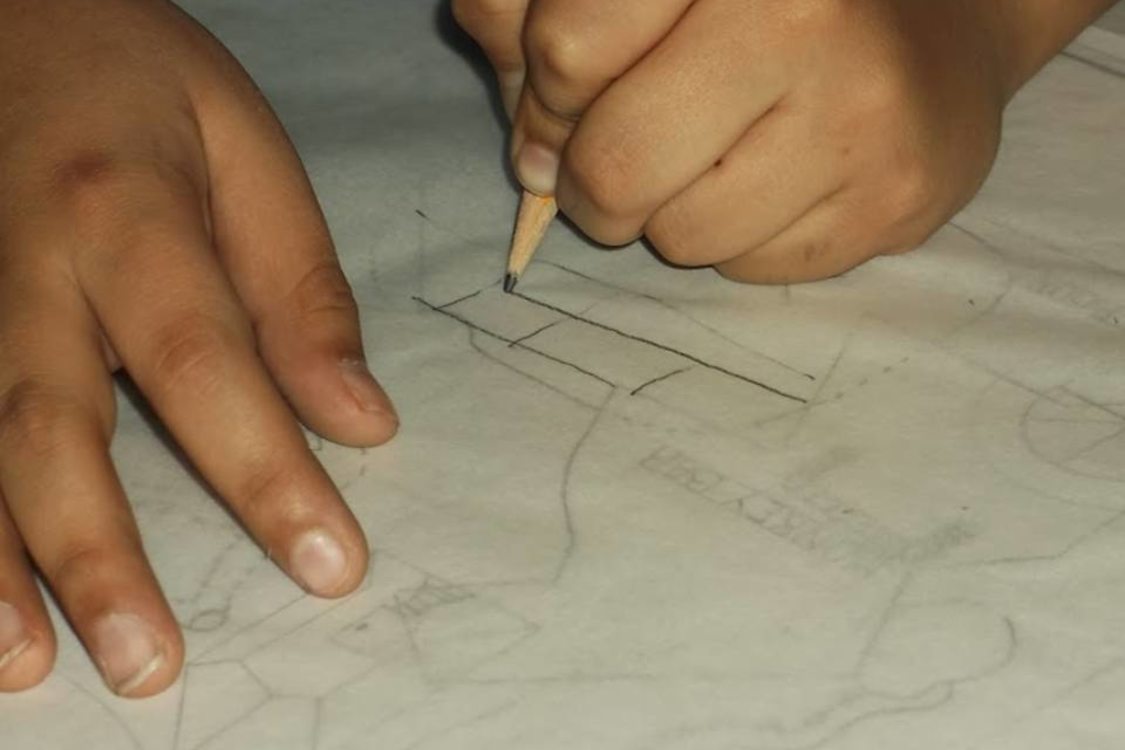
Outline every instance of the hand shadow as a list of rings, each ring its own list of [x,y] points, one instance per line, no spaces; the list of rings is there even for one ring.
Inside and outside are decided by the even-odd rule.
[[[504,166],[505,174],[514,190],[519,187],[508,157],[508,135],[510,128],[508,117],[503,104],[492,67],[474,40],[457,25],[452,12],[452,0],[441,0],[435,7],[433,22],[434,28],[443,43],[461,57],[476,75],[487,93],[494,116],[505,132],[505,136],[501,149],[501,162]]]

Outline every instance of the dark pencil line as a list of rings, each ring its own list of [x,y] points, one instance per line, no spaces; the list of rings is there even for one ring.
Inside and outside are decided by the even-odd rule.
[[[748,353],[766,360],[788,371],[812,381],[816,381],[816,377],[775,358],[735,340],[680,308],[656,296],[618,285],[609,283],[604,280],[582,273],[569,267],[553,261],[544,260],[540,262],[577,277],[597,284],[603,287],[651,301],[675,314],[683,317],[710,333]],[[786,286],[787,294],[790,287]]]
[[[648,381],[632,391],[630,395],[634,397],[650,386],[654,385],[686,372],[692,368],[689,367],[684,367]]]
[[[559,324],[562,320],[556,320],[512,342],[510,346],[514,347],[550,329]]]
[[[580,406],[596,410],[597,405],[589,403],[542,379],[537,377],[489,352],[478,343],[476,336],[477,331],[469,330],[469,345],[482,357],[564,398]]]
[[[482,289],[459,298],[435,308],[439,310],[443,310],[474,298],[482,294],[485,289]],[[424,303],[428,305],[430,303]],[[416,297],[415,299],[420,299]]]
[[[516,291],[513,295],[530,303],[563,315],[572,319],[615,334],[627,339],[642,343],[683,358],[717,372],[758,387],[769,392],[792,401],[804,404],[807,400],[730,370],[674,348],[649,339],[622,331],[589,318],[584,317],[564,309],[536,299]]]
[[[607,379],[566,360],[557,357],[525,344],[517,344],[516,348],[524,350],[538,355],[546,359],[571,368],[608,386],[613,389],[617,389],[617,384]]]
[[[612,388],[617,388],[616,384],[590,371],[586,370],[575,364],[513,340],[482,327],[441,307],[435,305],[417,296],[411,298],[433,311],[455,320],[471,329],[500,341],[537,355],[554,362],[571,368]]]
[[[420,209],[415,209],[415,213],[420,217],[428,221],[430,221],[430,217]]]

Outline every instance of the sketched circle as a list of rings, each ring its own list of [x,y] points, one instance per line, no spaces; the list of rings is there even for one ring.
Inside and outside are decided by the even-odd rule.
[[[1069,473],[1088,478],[1125,482],[1125,403],[1099,404],[1064,388],[1053,390],[1038,398],[1029,406],[1022,419],[1022,434],[1030,450],[1039,458]]]
[[[218,609],[208,609],[194,615],[190,621],[185,627],[190,630],[198,632],[212,632],[222,627],[227,622],[227,611]]]

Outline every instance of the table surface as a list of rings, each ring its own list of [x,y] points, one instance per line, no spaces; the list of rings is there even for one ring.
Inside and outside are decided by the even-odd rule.
[[[916,254],[876,261],[838,280],[787,289],[732,286],[709,271],[671,271],[638,246],[611,253],[595,249],[560,224],[514,298],[498,292],[516,196],[502,166],[503,136],[482,76],[435,3],[412,0],[194,0],[184,3],[238,53],[272,99],[305,158],[328,214],[363,311],[368,345],[405,421],[400,438],[378,451],[349,450],[309,439],[364,524],[377,553],[364,589],[339,603],[309,599],[269,564],[168,450],[137,404],[125,403],[114,450],[158,573],[186,633],[189,660],[179,684],[155,699],[135,703],[110,697],[64,624],[57,671],[36,691],[0,698],[0,748],[501,750],[505,748],[827,750],[1077,749],[1125,747],[1125,228],[1125,15],[1120,7],[1049,66],[1011,106],[999,165],[978,199]]]

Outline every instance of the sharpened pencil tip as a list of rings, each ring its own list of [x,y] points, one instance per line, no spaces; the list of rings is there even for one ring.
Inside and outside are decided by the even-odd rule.
[[[518,283],[519,279],[517,275],[509,273],[505,277],[503,287],[504,291],[509,294],[513,293]]]

